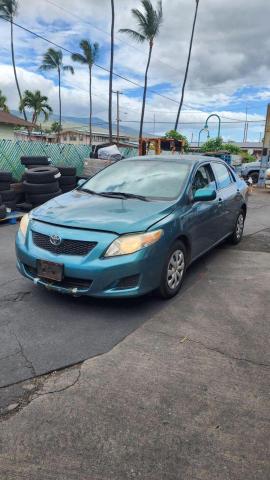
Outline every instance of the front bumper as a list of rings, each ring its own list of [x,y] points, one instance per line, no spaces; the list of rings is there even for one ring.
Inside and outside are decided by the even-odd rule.
[[[66,228],[31,220],[25,240],[19,230],[16,241],[17,267],[21,274],[36,284],[57,292],[77,296],[85,295],[99,297],[126,297],[142,295],[159,287],[164,258],[162,254],[162,241],[158,242],[152,246],[130,255],[107,258],[103,258],[103,253],[117,236],[113,233]],[[96,246],[86,256],[55,254],[39,247],[33,243],[32,230],[47,235],[58,235],[63,238],[98,242]],[[40,259],[64,264],[64,278],[62,283],[53,282],[37,276],[37,262]]]

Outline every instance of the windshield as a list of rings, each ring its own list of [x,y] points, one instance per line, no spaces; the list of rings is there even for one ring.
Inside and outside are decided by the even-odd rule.
[[[182,162],[164,159],[156,160],[144,159],[146,160],[122,160],[101,171],[82,186],[83,190],[90,190],[97,193],[115,192],[142,196],[151,199],[158,199],[171,200],[176,198],[180,193],[184,185],[191,167],[190,162]]]

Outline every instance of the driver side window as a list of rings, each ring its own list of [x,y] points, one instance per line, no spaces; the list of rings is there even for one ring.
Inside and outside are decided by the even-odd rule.
[[[193,194],[199,189],[207,188],[212,187],[212,188],[216,188],[216,186],[214,176],[211,168],[209,164],[202,166],[198,168],[194,177],[192,185],[192,190]]]

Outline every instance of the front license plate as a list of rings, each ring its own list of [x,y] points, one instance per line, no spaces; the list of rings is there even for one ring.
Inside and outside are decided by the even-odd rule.
[[[37,270],[38,276],[47,279],[59,282],[61,282],[63,278],[63,265],[61,264],[56,263],[48,261],[41,260],[37,260]]]

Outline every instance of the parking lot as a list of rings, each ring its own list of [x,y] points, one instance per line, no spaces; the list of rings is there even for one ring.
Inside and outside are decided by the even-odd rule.
[[[4,480],[14,479],[41,480],[56,478],[60,480],[129,479],[174,480],[179,479],[206,480],[265,480],[270,477],[269,447],[270,441],[269,420],[270,324],[269,320],[270,250],[270,191],[258,191],[251,194],[244,238],[239,246],[233,247],[223,244],[194,264],[190,269],[184,286],[179,295],[169,302],[160,301],[154,294],[139,299],[114,301],[66,297],[39,288],[20,276],[15,267],[14,239],[18,225],[1,225],[0,230],[0,326],[0,383],[1,433],[0,478]]]

